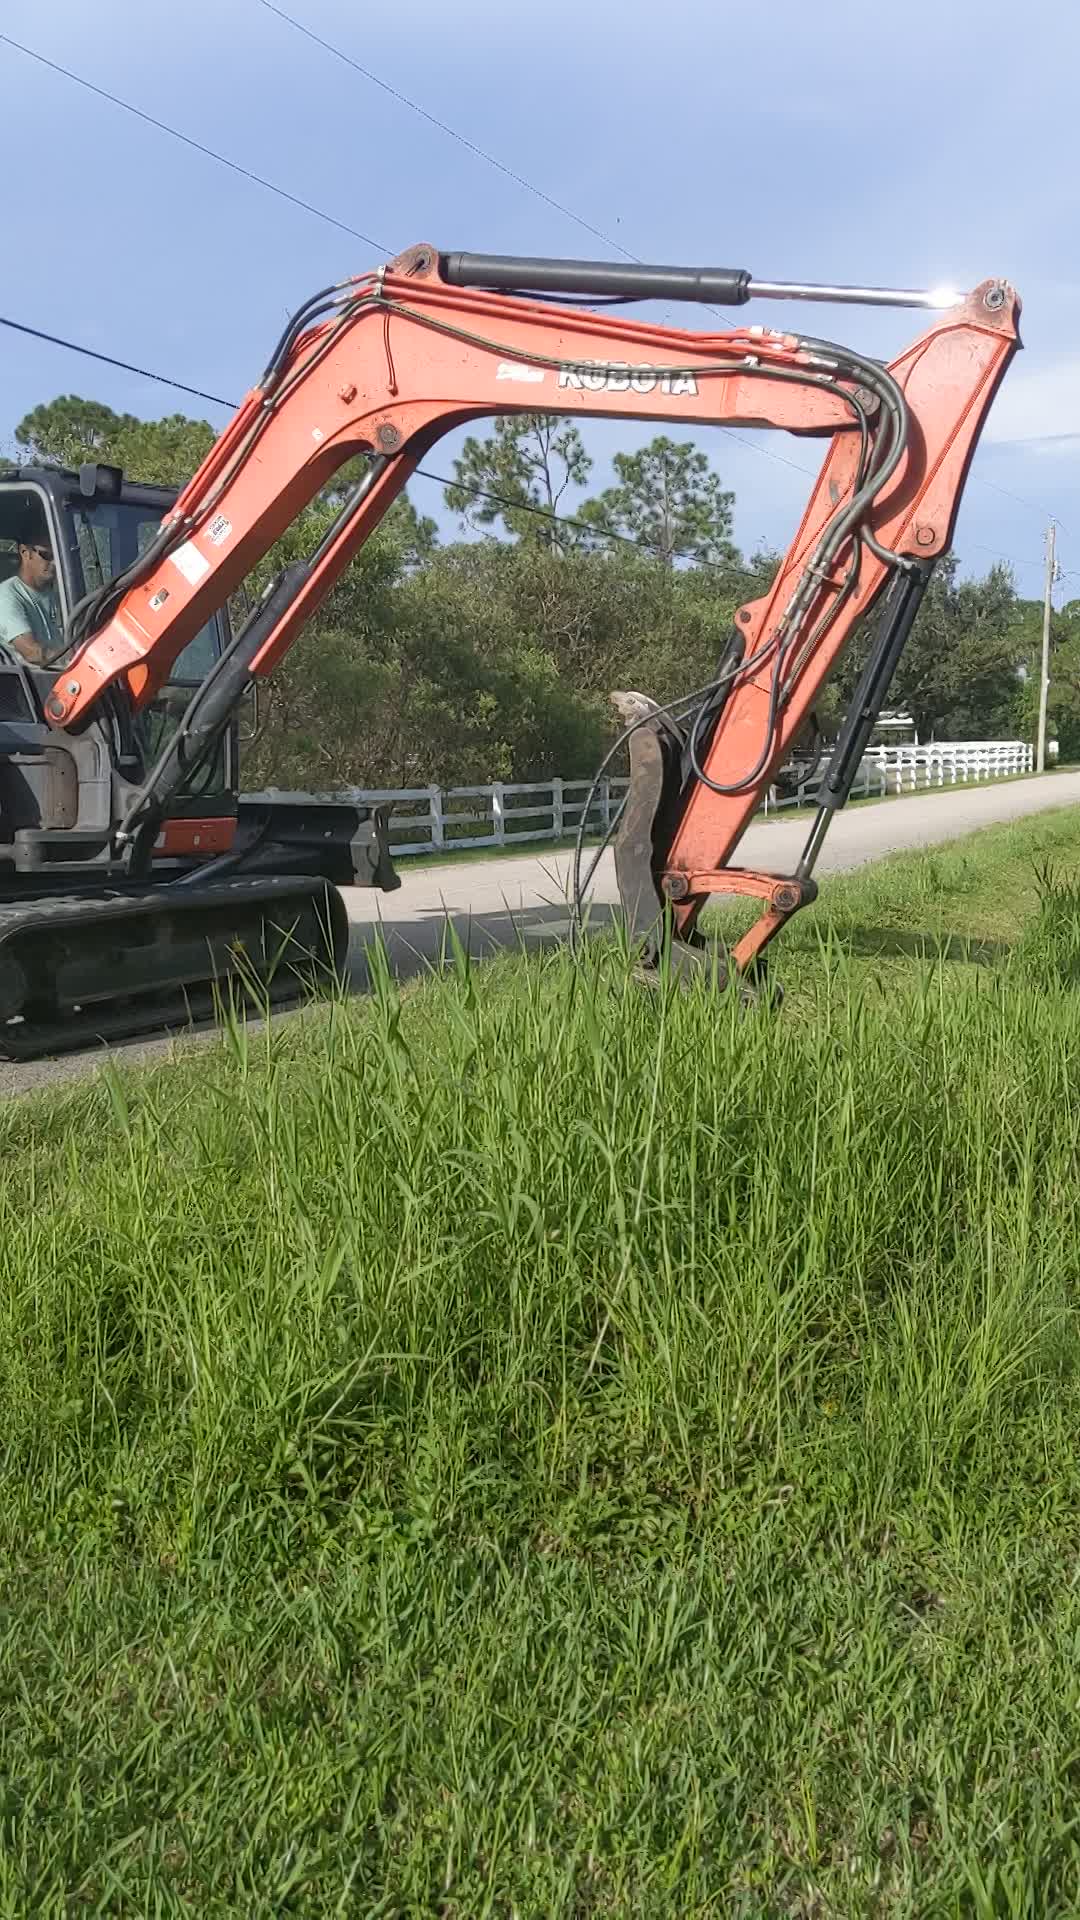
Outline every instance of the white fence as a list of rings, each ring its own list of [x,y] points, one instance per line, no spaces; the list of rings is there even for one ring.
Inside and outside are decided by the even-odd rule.
[[[1033,772],[1034,750],[1030,744],[1015,741],[933,743],[924,746],[896,745],[868,749],[864,758],[880,767],[887,792],[893,793],[1019,776]]]
[[[903,744],[866,748],[851,791],[852,797],[883,796],[1013,777],[1033,772],[1034,751],[1030,744],[1019,741],[945,742],[921,746]],[[787,791],[769,788],[765,801],[766,812],[776,807],[814,805],[826,768],[824,764],[815,777]]]
[[[395,856],[559,840],[577,832],[592,782],[554,778],[545,782],[442,789],[434,786],[395,790],[354,790],[332,797],[351,798],[362,804],[394,804],[389,821],[391,847]],[[852,789],[852,797],[878,796],[1015,776],[1033,771],[1033,749],[1022,741],[883,746],[866,750]],[[606,776],[598,783],[586,825],[587,834],[600,835],[610,826],[628,781]],[[825,766],[812,779],[787,789],[773,786],[764,797],[764,810],[815,805]]]
[[[485,786],[442,789],[436,786],[398,790],[350,790],[349,797],[366,804],[396,803],[388,821],[391,845],[394,856],[563,839],[577,833],[592,784],[590,780],[565,781],[557,777],[544,782],[523,784],[495,783]],[[602,835],[611,825],[620,800],[629,783],[627,779],[605,776],[598,782],[585,828],[588,834]],[[400,839],[397,835],[416,830],[427,833],[426,839]]]

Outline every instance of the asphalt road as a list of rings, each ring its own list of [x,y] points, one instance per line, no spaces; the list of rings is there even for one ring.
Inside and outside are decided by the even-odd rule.
[[[477,957],[510,945],[556,941],[568,933],[569,853],[542,852],[402,870],[402,888],[390,895],[359,889],[343,890],[352,926],[350,970],[358,990],[364,990],[364,947],[380,925],[394,972],[405,978],[439,963],[449,922]],[[852,869],[895,852],[931,845],[1054,807],[1080,804],[1080,773],[1061,773],[1010,783],[946,790],[858,806],[834,820],[815,873]],[[739,847],[739,863],[781,873],[792,869],[801,851],[809,821],[782,816],[752,824]],[[102,1048],[21,1065],[0,1062],[0,1096],[26,1092],[83,1076],[102,1062]],[[597,872],[591,896],[593,924],[600,924],[617,902],[611,853],[606,854]],[[123,1061],[163,1059],[188,1040],[136,1040],[108,1050]]]

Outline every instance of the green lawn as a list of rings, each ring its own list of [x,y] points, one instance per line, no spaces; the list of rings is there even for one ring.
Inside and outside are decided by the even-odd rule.
[[[501,960],[204,1048],[172,1068],[126,1073],[3,1108],[0,1206],[0,1915],[478,1916],[1074,1916],[1080,1908],[1080,900],[1080,815],[1060,812],[836,881],[783,942],[784,1009],[741,1016],[730,997],[634,988],[613,945]]]

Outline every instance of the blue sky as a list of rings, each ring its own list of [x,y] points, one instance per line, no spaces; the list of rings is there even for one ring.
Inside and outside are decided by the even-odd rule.
[[[370,7],[348,0],[283,0],[289,12],[607,235],[610,247],[250,0],[186,0],[181,11],[152,0],[53,0],[49,8],[4,9],[3,30],[370,236],[375,248],[280,200],[0,43],[7,132],[4,314],[230,397],[252,384],[285,317],[311,291],[422,239],[447,249],[597,256],[619,245],[648,260],[744,265],[760,278],[925,286],[1007,277],[1022,293],[1024,345],[995,404],[961,511],[955,544],[966,572],[1009,557],[1021,592],[1039,592],[1046,516],[1059,518],[1060,599],[1080,593],[1080,175],[1075,156],[1080,9],[1052,0],[910,0],[901,14],[848,0],[758,0],[671,0],[661,9],[632,0],[548,0],[536,11],[483,0],[404,0]],[[35,403],[74,391],[148,417],[175,409],[228,417],[140,380],[5,331],[0,369],[0,451],[13,452],[13,425]],[[787,544],[811,482],[760,448],[812,466],[813,454],[778,435],[753,435],[757,449],[701,432],[718,469],[736,494],[736,537],[744,547]],[[745,311],[765,324],[800,324],[884,356],[897,351],[923,324],[912,313],[761,305]],[[606,483],[611,447],[648,436],[631,425],[591,430],[592,490]],[[446,520],[437,487],[414,482],[416,504]],[[454,443],[445,441],[426,463],[448,472]]]

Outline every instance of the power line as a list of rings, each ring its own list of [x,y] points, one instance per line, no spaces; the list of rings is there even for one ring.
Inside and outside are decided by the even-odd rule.
[[[652,550],[631,536],[568,515],[564,515],[444,476],[418,466],[415,470],[417,475],[443,487],[453,488],[502,507],[531,514],[584,532],[613,540],[649,554]],[[137,365],[0,315],[0,325],[28,336],[205,400],[229,410],[235,410],[237,403]],[[968,542],[970,546],[1012,566],[1041,567],[1042,562],[1017,559],[977,542]],[[699,558],[697,563],[709,570],[753,579],[758,577],[753,571]],[[694,557],[687,549],[677,549],[681,557]],[[809,469],[796,468],[815,477]],[[1080,577],[1064,574],[1060,577]]]
[[[325,39],[270,0],[259,0],[265,8],[390,96],[534,196],[630,260],[640,263],[639,258],[606,233],[491,154],[355,59],[338,46]]]
[[[654,550],[638,539],[615,530],[541,507],[531,502],[525,502],[497,494],[474,484],[451,480],[418,466],[414,471],[419,475],[441,485],[516,511],[520,511],[630,546],[646,554],[653,554]],[[761,577],[752,570],[699,558],[696,563],[709,570],[753,580]],[[695,558],[693,549],[676,548],[671,551],[680,557]]]
[[[109,365],[229,409],[233,404],[220,397],[95,350],[77,344],[6,317],[0,316],[0,325],[45,342],[62,347]]]
[[[648,554],[653,550],[631,536],[502,495],[480,487],[443,476],[418,466],[414,473],[445,488],[453,488],[496,505],[521,511],[625,544]],[[61,337],[46,333],[0,315],[0,325],[58,346],[75,353],[140,375],[156,382],[199,397],[227,409],[235,409],[237,403],[139,367]],[[759,577],[752,570],[699,559],[698,564],[710,570],[755,579]],[[693,557],[692,550],[674,549],[682,557]]]
[[[641,258],[604,231],[487,151],[355,59],[338,45],[327,40],[270,0],[259,0],[259,4],[359,74],[374,85],[521,187],[635,264],[642,264]],[[814,471],[769,448],[760,445],[729,427],[722,427],[722,431],[741,445],[809,477],[816,477]],[[731,317],[711,306],[708,310],[727,322]]]
[[[555,199],[524,176],[484,149],[354,58],[339,46],[327,40],[270,0],[258,0],[266,9],[390,96],[534,196],[634,263],[642,264],[641,258],[567,205]],[[812,478],[815,472],[768,447],[761,446],[727,426],[720,431],[758,454]],[[710,306],[708,310],[731,325],[738,324],[719,309]]]
[[[528,178],[505,163],[353,57],[336,43],[328,40],[271,0],[258,0],[264,8],[362,77],[535,197],[634,263],[641,264],[641,258],[576,211],[547,193]],[[812,479],[815,472],[768,447],[764,447],[730,428],[720,429],[739,443]],[[1013,500],[1045,518],[1044,510],[988,480],[973,474],[973,479]],[[707,310],[728,321],[730,317],[711,305]]]
[[[235,410],[238,403],[75,342],[0,315],[0,325],[90,359],[130,372],[154,382],[205,400],[229,410]],[[647,553],[653,551],[631,536],[505,496],[419,467],[415,469],[417,475],[443,487],[451,487],[496,505],[527,513],[595,535],[613,540]],[[970,546],[1010,565],[1041,567],[1042,562],[1019,560],[976,542],[968,542]],[[710,570],[751,579],[759,577],[751,570],[699,559],[697,563]],[[680,557],[694,557],[686,549],[679,549]],[[796,468],[813,476],[810,469]]]
[[[31,59],[280,198],[370,246],[384,256],[393,253],[383,243],[254,172],[10,36],[0,33],[0,41]],[[345,64],[515,182],[635,263],[641,264],[639,256],[493,156],[336,46],[323,38],[269,0],[259,0],[264,7]],[[218,404],[231,405],[196,389],[87,349],[74,348],[104,362]],[[726,426],[719,429],[738,443],[809,478],[816,478],[814,471]],[[971,478],[1043,516],[1044,510],[979,475]],[[1031,442],[1079,438],[1078,434],[1033,436]],[[730,318],[714,308],[709,309],[723,319]],[[32,335],[36,330],[19,327],[21,331]],[[1021,440],[1007,444],[1029,444]],[[1058,516],[1058,524],[1069,531]]]
[[[172,137],[277,196],[362,241],[385,256],[393,251],[355,228],[181,132],[89,80],[6,35],[0,33],[0,43],[6,44],[33,60]],[[361,72],[366,77],[504,173],[630,259],[640,262],[638,257],[554,199],[472,143],[345,54],[266,0],[261,1],[274,13]],[[769,448],[765,448],[729,428],[721,428],[733,440],[774,461],[814,478],[812,471]],[[164,382],[201,398],[214,398],[179,382]],[[126,371],[143,372],[139,368],[125,367]],[[148,373],[146,377],[157,380],[162,377]],[[108,356],[97,356],[108,363]]]
[[[969,541],[967,545],[987,554],[1011,566],[1036,567],[1041,570],[1044,564],[1043,560],[1022,560],[1002,553],[979,542]]]
[[[1069,530],[1059,516],[1050,514],[1049,510],[982,476],[974,473],[970,477],[979,484],[992,490],[1028,509],[1044,521],[1050,518],[1056,519],[1058,525],[1068,534]],[[993,442],[989,444],[1022,444],[1018,443]]]
[[[393,252],[368,235],[189,136],[71,70],[5,34],[0,34],[0,41],[40,64],[189,147],[284,200],[357,239],[384,255]]]

